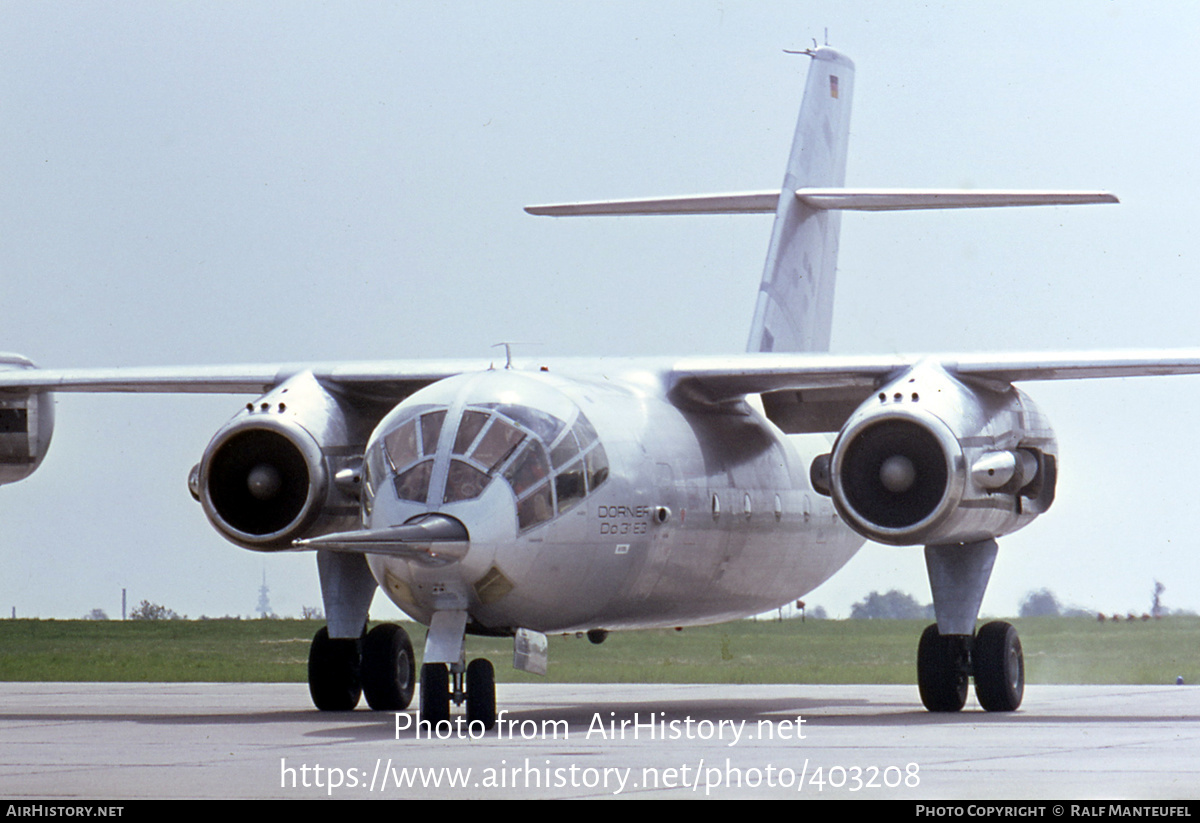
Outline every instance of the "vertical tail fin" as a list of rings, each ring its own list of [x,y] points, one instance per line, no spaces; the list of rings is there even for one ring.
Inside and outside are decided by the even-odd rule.
[[[528,213],[548,216],[776,213],[747,348],[749,352],[827,352],[831,331],[841,210],[877,211],[1116,203],[1118,198],[1104,191],[855,189],[843,188],[855,67],[851,59],[830,48],[820,47],[803,52],[812,58],[786,173],[780,190],[597,201],[527,206]]]
[[[855,65],[849,58],[830,48],[822,47],[806,52],[812,57],[791,153],[777,205],[776,215],[747,348],[751,352],[779,351],[784,352],[828,351],[830,339],[841,211],[812,208],[794,195],[799,188],[839,189],[844,183]]]

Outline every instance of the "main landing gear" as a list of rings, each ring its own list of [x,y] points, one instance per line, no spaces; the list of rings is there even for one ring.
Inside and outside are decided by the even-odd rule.
[[[384,623],[354,639],[331,639],[325,626],[317,632],[311,644],[308,665],[309,688],[314,705],[322,711],[353,711],[364,692],[371,709],[382,711],[403,711],[412,702],[415,686],[415,661],[412,645],[407,633],[400,625]]]
[[[402,711],[408,708],[414,696],[416,667],[412,643],[407,633],[400,625],[385,623],[363,633],[359,638],[332,639],[326,626],[318,631],[311,644],[308,665],[309,688],[314,705],[322,711],[349,711],[355,708],[364,694],[370,707],[378,711]],[[450,718],[450,702],[460,705],[465,702],[467,723],[479,722],[485,730],[492,729],[496,722],[495,678],[493,665],[486,659],[480,658],[465,664],[428,663],[421,666],[420,718],[433,724]]]
[[[975,635],[940,635],[936,623],[927,627],[921,637],[918,649],[918,683],[922,702],[928,710],[936,712],[952,712],[961,710],[965,704],[969,677],[974,677],[976,695],[982,707],[988,711],[1014,711],[1019,707],[1023,697],[1024,681],[1023,653],[1016,629],[1008,622],[996,621],[983,625]]]
[[[473,660],[465,666],[460,662],[449,667],[443,663],[426,663],[421,668],[421,681],[419,705],[420,718],[433,724],[450,719],[450,701],[460,706],[465,700],[467,724],[479,722],[485,730],[492,729],[496,720],[494,668],[489,660],[481,658]]]

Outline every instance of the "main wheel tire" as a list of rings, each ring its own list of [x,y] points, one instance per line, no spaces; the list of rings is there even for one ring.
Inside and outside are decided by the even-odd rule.
[[[442,721],[449,721],[450,716],[449,673],[447,665],[439,663],[427,663],[421,666],[419,708],[420,720],[426,720],[433,726]]]
[[[473,660],[468,664],[466,674],[467,712],[468,724],[478,720],[486,731],[494,727],[496,720],[496,712],[494,667],[489,660],[481,658]]]
[[[981,706],[988,711],[1015,711],[1022,703],[1024,684],[1024,669],[1022,648],[1016,628],[1007,622],[995,621],[984,625],[976,635],[973,652],[975,691]]]
[[[316,708],[322,711],[351,711],[357,706],[362,692],[360,673],[360,640],[356,638],[348,639],[330,639],[327,627],[322,627],[316,634],[311,644],[308,662],[308,680],[311,697]]]
[[[968,687],[967,664],[967,638],[957,635],[941,635],[938,631],[937,624],[932,624],[925,629],[920,640],[918,650],[918,684],[922,703],[931,712],[959,712],[965,704]]]
[[[371,708],[378,711],[403,711],[410,705],[415,691],[415,664],[412,644],[407,632],[399,625],[387,623],[377,626],[368,633],[363,644],[361,676],[364,694]]]

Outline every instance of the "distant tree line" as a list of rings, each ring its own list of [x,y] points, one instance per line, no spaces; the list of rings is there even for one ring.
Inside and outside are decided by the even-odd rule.
[[[175,620],[186,619],[186,617],[182,617],[173,610],[161,605],[153,603],[147,600],[143,600],[133,611],[130,615],[130,619],[135,620]]]
[[[1073,617],[1097,617],[1101,620],[1106,620],[1106,614],[1093,610],[1067,606],[1061,603],[1049,589],[1040,589],[1026,594],[1021,603],[1019,617],[1041,617],[1050,616]],[[1166,588],[1161,582],[1155,580],[1150,611],[1140,615],[1132,613],[1125,615],[1114,613],[1108,618],[1113,620],[1156,619],[1171,615],[1189,615],[1193,613],[1188,610],[1167,608],[1162,601],[1162,595]]]
[[[865,599],[854,604],[851,611],[850,619],[934,619],[933,605],[922,605],[910,595],[894,589],[885,593],[871,592]]]
[[[130,614],[129,619],[136,620],[187,620],[186,615],[180,615],[173,610],[162,605],[143,600]],[[322,610],[318,607],[303,606],[300,619],[307,620],[320,620],[325,619]],[[95,608],[84,616],[83,620],[105,621],[111,619],[103,609]],[[206,615],[201,615],[198,620],[239,620],[244,619],[239,615],[227,615],[223,617],[210,617]],[[264,619],[280,619],[275,614],[260,616]]]
[[[1019,617],[1039,617],[1052,616],[1073,617],[1084,616],[1091,617],[1095,614],[1092,610],[1063,606],[1050,589],[1040,589],[1026,594],[1021,603],[1019,610]]]

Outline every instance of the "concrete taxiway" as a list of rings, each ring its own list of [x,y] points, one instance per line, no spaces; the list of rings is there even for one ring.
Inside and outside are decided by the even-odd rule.
[[[934,715],[922,711],[914,686],[499,685],[497,703],[506,711],[496,729],[474,740],[465,726],[441,740],[413,728],[416,713],[319,713],[312,709],[304,684],[188,684],[1,683],[0,696],[0,793],[6,798],[463,798],[631,797],[989,799],[1051,798],[1142,799],[1194,798],[1200,790],[1200,690],[1186,686],[1143,687],[1037,686],[1027,688],[1024,708],[1015,714],[985,714],[971,700],[962,714]]]

